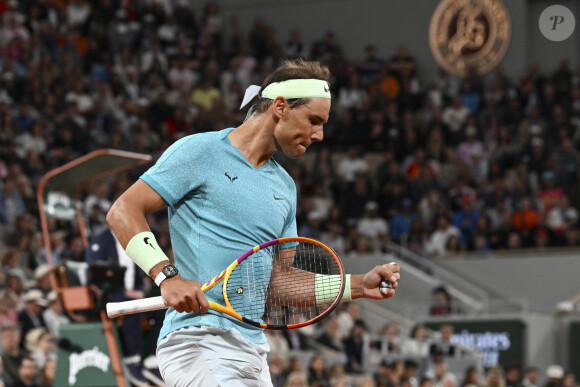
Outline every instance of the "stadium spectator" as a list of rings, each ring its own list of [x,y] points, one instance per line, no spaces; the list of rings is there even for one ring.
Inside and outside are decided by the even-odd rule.
[[[459,238],[462,232],[456,227],[450,223],[449,218],[445,215],[438,215],[436,222],[437,228],[429,237],[424,246],[426,253],[435,256],[443,256],[447,251],[447,241],[452,236]]]
[[[453,298],[445,286],[438,286],[432,290],[432,303],[430,309],[430,315],[435,316],[443,316],[451,314],[454,312]]]
[[[21,360],[18,367],[18,377],[17,381],[13,385],[9,384],[8,387],[12,386],[15,387],[39,387],[37,380],[39,376],[39,368],[34,359],[28,356],[24,356]]]
[[[432,341],[429,348],[429,352],[432,357],[435,357],[441,355],[450,358],[457,356],[459,353],[457,346],[452,342],[452,338],[454,331],[454,327],[450,324],[442,324],[439,328],[438,333]]]
[[[21,332],[21,341],[20,345],[24,348],[26,336],[31,329],[42,328],[46,328],[46,326],[42,313],[47,304],[44,294],[39,289],[30,289],[23,295],[24,307],[18,314],[18,321]]]
[[[470,366],[465,370],[463,378],[460,384],[459,383],[459,387],[481,387],[484,385],[483,384],[480,379],[480,376],[478,368],[474,366]]]
[[[521,379],[521,368],[519,365],[515,364],[507,367],[506,370],[505,375],[506,387],[520,387]]]
[[[49,359],[56,360],[57,355],[55,341],[52,335],[44,328],[35,328],[26,335],[25,342],[25,347],[31,358],[34,359],[39,370],[43,370]]]
[[[401,349],[401,340],[400,336],[399,327],[396,323],[391,322],[384,325],[378,332],[380,341],[375,344],[379,350],[383,351],[383,345],[386,345],[386,352],[394,354],[400,353]]]
[[[338,335],[340,338],[342,340],[352,333],[350,332],[354,326],[355,322],[361,317],[361,311],[360,307],[357,303],[353,302],[349,302],[344,306],[342,311],[339,312],[336,318],[339,326],[338,331]]]
[[[430,373],[433,380],[434,387],[455,387],[458,385],[457,378],[454,374],[449,371],[448,363],[443,356],[436,356],[433,362],[433,367]],[[492,387],[491,385],[486,387]]]
[[[561,383],[562,387],[577,387],[578,385],[575,374],[569,371],[565,373]]]
[[[504,372],[501,366],[496,366],[488,369],[486,375],[484,383],[484,387],[506,387],[506,382]]]
[[[364,337],[369,332],[366,323],[361,319],[357,319],[354,323],[349,335],[345,338],[342,341],[347,358],[346,368],[347,372],[355,373],[359,373],[363,372],[363,356],[365,340]]]
[[[422,324],[417,324],[411,329],[409,337],[402,344],[401,349],[401,353],[405,356],[409,357],[422,358],[426,358],[429,353],[429,346],[430,344],[426,329]]]
[[[19,378],[18,371],[19,366],[22,360],[26,355],[25,351],[20,346],[20,339],[21,335],[18,326],[4,326],[1,331],[1,338],[2,350],[1,357],[4,369],[3,378],[6,385],[9,386],[17,382]]]
[[[60,337],[60,327],[67,324],[71,322],[70,318],[65,314],[63,307],[62,302],[55,291],[51,291],[47,296],[47,300],[48,304],[47,308],[42,312],[42,315],[46,325],[46,327],[51,335],[56,338]]]
[[[330,387],[329,378],[328,372],[326,368],[326,361],[324,355],[319,353],[313,355],[309,363],[307,371],[308,379],[308,384],[311,386]]]
[[[357,221],[357,232],[361,235],[369,238],[371,245],[376,246],[380,238],[384,235],[389,234],[389,227],[386,220],[378,215],[378,204],[373,201],[365,203],[365,215]]]
[[[547,380],[544,386],[547,387],[558,387],[562,385],[562,381],[564,377],[564,371],[563,367],[558,364],[552,364],[546,368],[545,373]]]
[[[521,383],[522,387],[537,387],[539,386],[538,381],[539,376],[539,372],[538,368],[533,366],[530,366],[524,369],[523,377]]]
[[[316,338],[317,342],[335,351],[342,353],[344,348],[339,333],[339,323],[337,319],[332,319],[327,322],[321,335]]]

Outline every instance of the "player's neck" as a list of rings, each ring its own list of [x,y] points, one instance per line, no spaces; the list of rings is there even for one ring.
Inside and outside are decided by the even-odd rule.
[[[276,146],[273,138],[271,126],[267,123],[268,119],[263,115],[254,116],[232,131],[228,135],[231,144],[239,150],[249,162],[257,168],[264,166],[276,151]]]

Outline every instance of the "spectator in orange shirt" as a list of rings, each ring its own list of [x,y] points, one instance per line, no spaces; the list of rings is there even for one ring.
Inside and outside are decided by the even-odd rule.
[[[514,229],[518,230],[524,239],[529,242],[528,239],[530,235],[530,231],[536,228],[540,223],[540,219],[539,212],[532,207],[531,201],[529,197],[522,197],[519,210],[514,213],[512,217],[512,224]]]

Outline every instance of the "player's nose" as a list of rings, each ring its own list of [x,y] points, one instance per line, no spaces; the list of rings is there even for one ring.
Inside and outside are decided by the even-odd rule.
[[[322,126],[319,126],[321,127],[315,129],[312,133],[311,138],[312,142],[318,142],[323,141],[324,135]]]

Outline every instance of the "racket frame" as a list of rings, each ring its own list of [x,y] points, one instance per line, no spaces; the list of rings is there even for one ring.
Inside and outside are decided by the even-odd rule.
[[[310,325],[324,318],[338,306],[343,295],[345,286],[345,276],[342,263],[336,253],[330,247],[323,243],[314,239],[302,237],[286,237],[269,241],[256,246],[243,254],[235,260],[224,270],[219,274],[201,286],[201,290],[205,292],[223,281],[222,292],[225,302],[225,306],[209,300],[210,308],[226,314],[250,325],[265,329],[276,330],[280,330],[295,329]],[[289,324],[269,324],[257,322],[249,319],[241,315],[232,307],[227,295],[227,285],[230,275],[237,266],[253,254],[263,249],[274,245],[294,242],[301,242],[313,244],[318,246],[329,252],[335,260],[340,271],[339,275],[341,280],[339,293],[330,306],[322,313],[308,320],[299,323]]]

